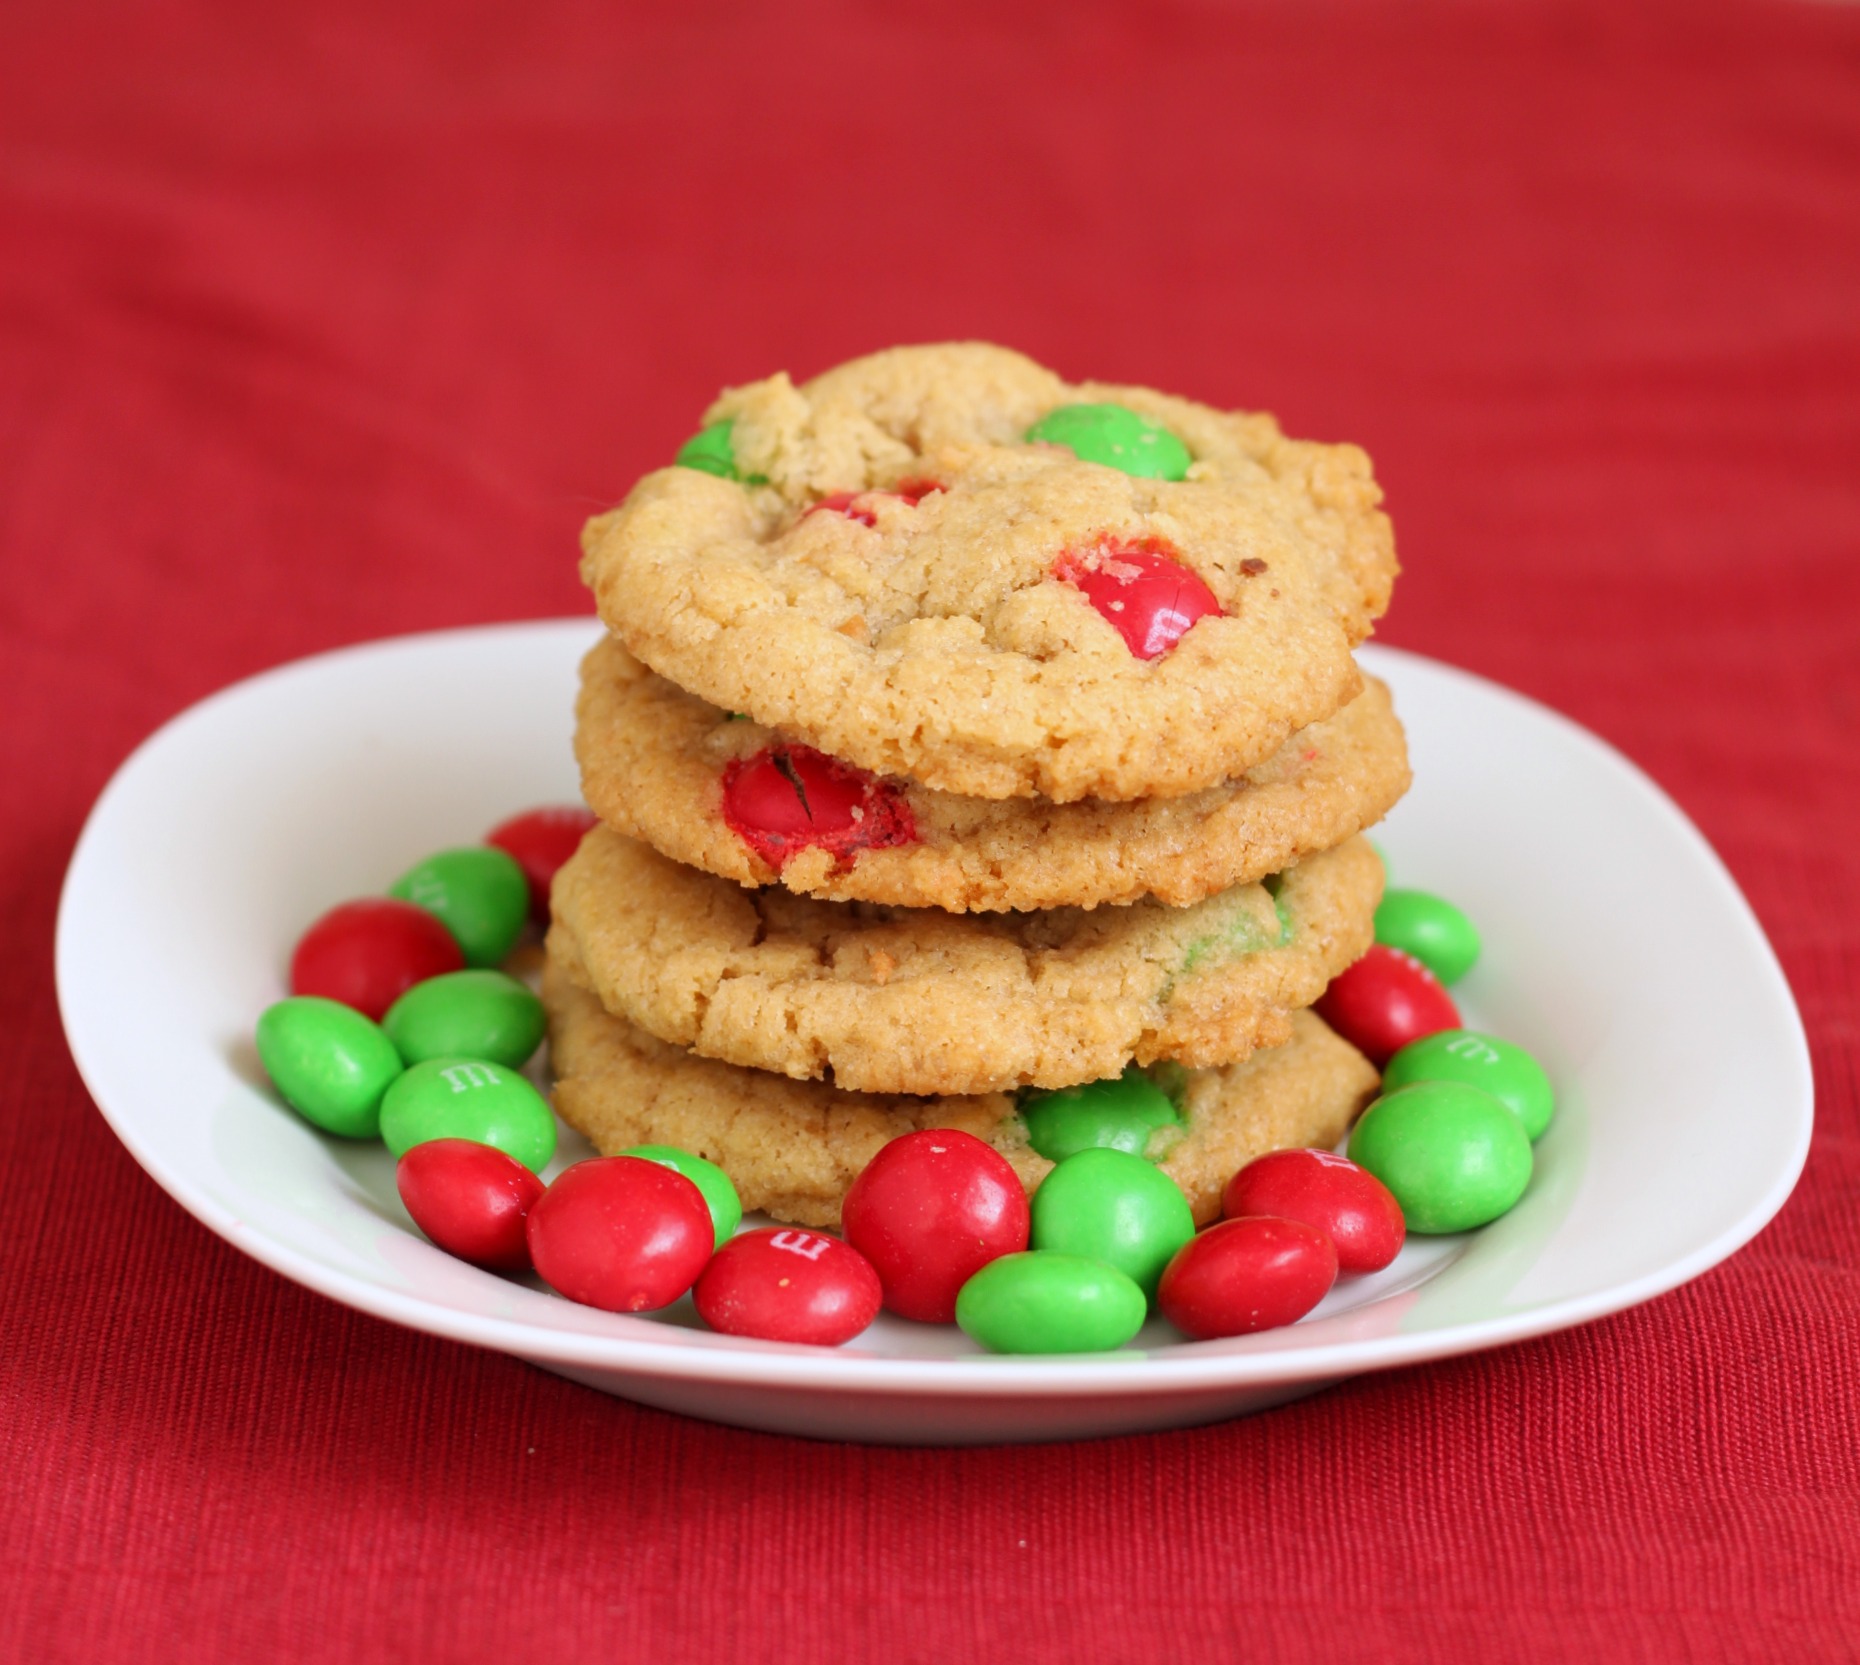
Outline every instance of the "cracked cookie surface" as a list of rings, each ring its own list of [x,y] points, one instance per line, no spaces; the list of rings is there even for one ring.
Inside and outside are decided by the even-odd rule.
[[[570,939],[604,1005],[671,1043],[731,1063],[861,1091],[961,1095],[1029,1085],[1059,1087],[1116,1075],[1127,1063],[1168,1059],[1195,1066],[1233,1062],[1289,1038],[1292,1012],[1311,1003],[1370,943],[1383,868],[1365,839],[1310,857],[1267,885],[1239,885],[1186,909],[1141,901],[1124,908],[968,915],[803,898],[776,887],[754,892],[676,863],[606,827],[596,827],[557,876],[552,895],[556,931]]]
[[[562,1118],[609,1155],[641,1143],[670,1143],[714,1161],[730,1175],[746,1208],[809,1227],[836,1227],[845,1190],[881,1147],[891,1139],[928,1127],[960,1128],[1000,1150],[1030,1192],[1052,1165],[1032,1149],[1012,1096],[1005,1093],[943,1098],[856,1093],[813,1081],[798,1081],[704,1058],[666,1043],[603,1009],[567,936],[553,937],[542,984],[556,1072],[555,1105]],[[1310,1012],[1295,1013],[1289,1041],[1235,1065],[1178,1072],[1171,1084],[1184,1132],[1160,1166],[1183,1188],[1199,1225],[1218,1217],[1224,1184],[1241,1166],[1269,1150],[1298,1146],[1333,1147],[1374,1093],[1378,1078],[1372,1065]]]
[[[695,466],[658,469],[584,530],[582,571],[607,626],[646,664],[704,699],[860,767],[972,797],[1120,800],[1191,793],[1235,777],[1274,754],[1294,731],[1335,713],[1362,685],[1350,651],[1386,607],[1396,571],[1392,536],[1366,456],[1355,447],[1288,440],[1268,415],[1224,412],[1141,388],[1066,383],[1025,357],[994,346],[958,344],[896,349],[851,362],[796,388],[784,374],[723,394],[706,420],[728,423],[729,479]],[[1142,478],[1026,437],[1032,425],[1071,405],[1111,402],[1163,426],[1187,449],[1186,478]],[[1142,658],[1093,588],[1099,578],[1160,561],[1185,569],[1184,584],[1217,604],[1155,657]]]
[[[882,783],[902,795],[914,836],[862,848],[798,847],[775,864],[731,826],[722,801],[727,770],[783,746],[784,738],[746,718],[734,717],[650,671],[609,636],[583,662],[575,739],[584,795],[603,821],[678,861],[753,887],[771,884],[824,899],[975,912],[1125,904],[1149,896],[1179,907],[1281,870],[1313,852],[1329,849],[1379,820],[1409,784],[1406,747],[1385,687],[1373,679],[1342,711],[1295,734],[1275,755],[1237,779],[1187,796],[1122,803],[970,799],[903,781]]]

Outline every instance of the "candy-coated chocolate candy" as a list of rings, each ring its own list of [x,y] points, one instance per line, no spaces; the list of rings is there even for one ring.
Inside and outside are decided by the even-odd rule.
[[[1047,1174],[1033,1197],[1031,1247],[1098,1260],[1123,1271],[1153,1300],[1163,1270],[1180,1247],[1194,1235],[1193,1216],[1184,1194],[1171,1178],[1143,1158],[1118,1149],[1094,1148],[1071,1155]]]
[[[1300,1221],[1324,1233],[1335,1244],[1338,1268],[1346,1273],[1382,1270],[1396,1258],[1406,1236],[1403,1215],[1395,1197],[1380,1180],[1353,1162],[1326,1150],[1294,1149],[1268,1153],[1243,1167],[1227,1185],[1222,1204],[1225,1217],[1268,1216]]]
[[[558,805],[536,808],[506,820],[486,835],[485,843],[504,850],[520,865],[529,888],[531,918],[543,924],[549,919],[549,892],[555,873],[575,853],[584,835],[597,823],[593,813],[583,805]]]
[[[1388,889],[1384,894],[1374,916],[1375,939],[1378,943],[1407,952],[1427,966],[1442,984],[1451,985],[1471,969],[1482,949],[1478,933],[1466,915],[1451,903],[1424,891],[1412,889]]]
[[[1179,1138],[1179,1116],[1170,1098],[1133,1063],[1121,1076],[1029,1096],[1019,1107],[1034,1151],[1057,1163],[1087,1148],[1112,1148],[1155,1160],[1173,1139],[1163,1130],[1175,1130]]]
[[[535,1173],[496,1147],[468,1140],[447,1138],[415,1145],[399,1158],[396,1174],[398,1191],[416,1225],[435,1245],[459,1258],[488,1269],[516,1271],[530,1268],[526,1223],[528,1211],[543,1193],[544,1185]]]
[[[496,1063],[466,1058],[435,1058],[412,1065],[390,1086],[381,1103],[379,1132],[396,1157],[431,1139],[460,1138],[493,1145],[531,1169],[540,1172],[554,1153],[557,1127],[549,1105],[523,1075]]]
[[[1526,1050],[1501,1038],[1464,1029],[1452,1029],[1427,1036],[1400,1049],[1384,1068],[1383,1090],[1386,1094],[1422,1081],[1453,1080],[1482,1089],[1505,1103],[1517,1116],[1525,1132],[1533,1142],[1542,1136],[1554,1115],[1555,1095],[1546,1072]]]
[[[842,1345],[868,1327],[880,1309],[882,1293],[878,1274],[863,1256],[838,1238],[794,1228],[769,1228],[743,1233],[719,1248],[695,1284],[694,1301],[703,1320],[719,1332],[767,1340],[826,1346]]]
[[[621,1154],[659,1163],[693,1182],[703,1196],[712,1218],[716,1247],[720,1248],[733,1237],[742,1219],[741,1201],[733,1183],[721,1167],[691,1152],[669,1145],[640,1145],[624,1150]]]
[[[1162,1278],[1158,1300],[1164,1315],[1190,1338],[1201,1340],[1248,1334],[1293,1323],[1313,1309],[1333,1285],[1338,1271],[1337,1251],[1327,1234],[1299,1220],[1251,1216],[1223,1220],[1197,1236],[1174,1256]]]
[[[944,489],[940,483],[926,480],[909,480],[887,490],[845,491],[831,493],[805,511],[804,516],[825,512],[838,513],[874,529],[878,520],[871,501],[880,498],[898,499],[914,507],[926,496]]]
[[[369,898],[344,903],[320,917],[299,940],[289,969],[292,993],[337,1000],[377,1022],[405,990],[426,979],[463,968],[465,961],[457,940],[435,914],[410,902],[392,898]]]
[[[1460,1027],[1460,1017],[1452,999],[1431,972],[1410,954],[1376,943],[1356,962],[1335,978],[1314,1008],[1324,1021],[1379,1066],[1403,1047],[1428,1034]]]
[[[1379,1098],[1359,1121],[1349,1141],[1349,1156],[1379,1178],[1395,1196],[1411,1232],[1426,1234],[1454,1233],[1483,1225],[1507,1212],[1521,1197],[1532,1174],[1531,1144],[1513,1110],[1489,1093],[1456,1081],[1421,1081]]]
[[[728,763],[721,778],[725,822],[768,863],[777,868],[801,849],[822,847],[843,860],[866,848],[885,848],[911,843],[917,836],[909,804],[894,786],[808,747],[788,745]]]
[[[501,972],[490,970],[464,970],[429,979],[400,996],[381,1024],[407,1065],[441,1057],[469,1057],[518,1068],[528,1060],[543,1037],[547,1020],[540,1000],[522,984]]]
[[[1029,1207],[1019,1180],[1003,1156],[972,1135],[952,1129],[932,1129],[902,1136],[886,1144],[854,1181],[843,1202],[842,1217],[845,1239],[872,1263],[882,1283],[885,1308],[903,1317],[936,1324],[952,1321],[959,1290],[985,1263],[1028,1247]]]
[[[1055,575],[1081,590],[1093,607],[1119,632],[1133,656],[1151,661],[1171,649],[1199,618],[1222,615],[1221,606],[1201,578],[1179,560],[1161,539],[1101,545],[1085,556],[1067,554],[1055,566]]]
[[[723,479],[734,480],[739,478],[733,450],[734,419],[726,418],[705,427],[681,446],[674,458],[675,465],[707,473]]]
[[[275,1003],[259,1017],[255,1040],[261,1062],[283,1098],[306,1119],[327,1132],[350,1138],[374,1138],[378,1133],[383,1095],[402,1073],[400,1056],[379,1026],[349,1006],[326,998],[297,996]]]
[[[557,1177],[529,1210],[528,1244],[536,1270],[549,1285],[569,1299],[614,1312],[654,1311],[675,1301],[691,1287],[713,1254],[714,1236],[710,1214],[695,1184],[662,1164],[619,1155],[577,1162]]]
[[[471,846],[439,852],[416,865],[389,888],[391,895],[414,903],[436,915],[458,941],[468,966],[479,968],[497,965],[510,952],[529,913],[529,886],[521,867],[507,851],[489,846]]]
[[[1123,1346],[1136,1334],[1147,1316],[1148,1300],[1129,1276],[1104,1262],[1069,1254],[1034,1251],[1007,1255],[982,1268],[961,1288],[956,1307],[956,1323],[983,1347],[998,1353],[1055,1354],[1109,1351]]]
[[[1025,436],[1029,442],[1056,444],[1071,450],[1082,460],[1115,468],[1132,476],[1177,481],[1184,479],[1193,460],[1185,445],[1168,429],[1128,408],[1108,403],[1083,403],[1057,408],[1032,426]]]
[[[817,513],[838,513],[869,528],[876,528],[876,515],[868,503],[860,501],[876,494],[866,492],[840,491],[829,495],[810,507],[803,517]]]

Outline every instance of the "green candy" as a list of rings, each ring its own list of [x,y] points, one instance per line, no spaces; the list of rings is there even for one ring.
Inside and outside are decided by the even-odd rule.
[[[1520,1199],[1532,1175],[1532,1147],[1514,1111],[1492,1094],[1456,1081],[1423,1081],[1402,1088],[1377,1100],[1357,1123],[1348,1147],[1348,1157],[1381,1180],[1395,1196],[1411,1233],[1446,1234],[1477,1228],[1504,1214]]]
[[[1082,460],[1115,468],[1135,477],[1179,481],[1185,478],[1193,458],[1177,437],[1161,425],[1125,407],[1113,404],[1075,404],[1055,409],[1027,430],[1026,441],[1064,445]]]
[[[973,1275],[962,1287],[956,1301],[956,1324],[982,1346],[998,1353],[1047,1354],[1100,1352],[1120,1348],[1136,1334],[1146,1318],[1148,1303],[1143,1291],[1124,1273],[1095,1259],[1050,1252],[1019,1252],[996,1258]]]
[[[256,1046],[262,1064],[284,1100],[304,1118],[328,1133],[365,1140],[379,1135],[382,1096],[402,1073],[401,1057],[381,1028],[361,1013],[339,1002],[315,996],[295,996],[278,1002],[263,1012],[256,1027]]]
[[[1118,1077],[1030,1096],[1019,1107],[1034,1151],[1056,1163],[1089,1148],[1110,1148],[1158,1161],[1179,1138],[1179,1117],[1169,1097],[1133,1063]]]
[[[522,1075],[495,1063],[467,1058],[437,1058],[411,1065],[387,1091],[380,1108],[380,1134],[397,1159],[413,1146],[441,1138],[461,1138],[494,1146],[538,1173],[554,1154],[557,1127],[548,1103]]]
[[[1117,1149],[1092,1148],[1071,1155],[1049,1172],[1031,1199],[1031,1247],[1105,1262],[1133,1279],[1149,1299],[1154,1299],[1161,1275],[1174,1253],[1194,1236],[1194,1221],[1186,1198],[1172,1179],[1143,1158]]]
[[[389,894],[423,907],[440,918],[460,944],[468,966],[482,968],[499,964],[514,944],[529,914],[529,887],[521,867],[506,851],[492,846],[468,846],[433,854],[408,871],[390,889]]]
[[[720,478],[752,485],[767,484],[766,475],[743,475],[738,471],[733,444],[734,418],[725,418],[706,427],[681,446],[674,459],[675,465],[707,473]]]
[[[741,1202],[733,1183],[723,1169],[710,1161],[680,1148],[666,1145],[640,1145],[623,1150],[620,1154],[652,1161],[684,1176],[695,1184],[703,1197],[713,1221],[716,1247],[720,1249],[734,1234],[742,1218]]]
[[[1423,1081],[1455,1081],[1482,1089],[1507,1105],[1516,1115],[1528,1138],[1534,1142],[1546,1131],[1554,1112],[1554,1092],[1546,1072],[1527,1051],[1505,1040],[1463,1028],[1434,1033],[1404,1047],[1387,1063],[1382,1084],[1385,1094]]]
[[[738,479],[732,441],[734,419],[726,418],[707,426],[681,446],[674,459],[675,465],[703,472],[728,480]]]
[[[1404,951],[1425,964],[1443,984],[1453,984],[1471,968],[1482,950],[1478,933],[1465,914],[1448,902],[1429,893],[1411,889],[1387,889],[1374,915],[1375,942]]]
[[[534,1052],[544,1034],[547,1020],[540,1000],[520,982],[496,970],[468,970],[433,977],[413,986],[395,1002],[382,1019],[382,1027],[408,1066],[431,1058],[465,1056],[520,1068]]]

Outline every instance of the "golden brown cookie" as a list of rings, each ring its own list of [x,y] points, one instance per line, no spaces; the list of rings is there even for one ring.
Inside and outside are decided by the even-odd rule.
[[[960,1128],[999,1149],[1031,1192],[1052,1165],[1029,1147],[1025,1126],[1007,1093],[935,1098],[862,1094],[711,1061],[665,1043],[602,1008],[565,938],[556,938],[544,976],[543,997],[549,1011],[556,1107],[562,1118],[609,1155],[641,1143],[670,1143],[723,1166],[748,1209],[813,1227],[838,1226],[840,1203],[854,1178],[888,1140],[928,1127]],[[1375,1091],[1378,1076],[1367,1060],[1307,1011],[1293,1017],[1291,1040],[1236,1065],[1166,1073],[1185,1132],[1160,1165],[1184,1189],[1199,1224],[1218,1216],[1222,1189],[1235,1171],[1268,1150],[1297,1146],[1334,1147]]]
[[[774,888],[754,892],[667,860],[644,845],[597,826],[557,876],[553,890],[554,933],[571,938],[603,1003],[666,1041],[724,1061],[868,1092],[967,1094],[1028,1085],[1056,1087],[1114,1076],[1128,1063],[1167,1059],[1198,1066],[1232,1062],[1289,1037],[1291,1012],[1310,1003],[1370,945],[1383,868],[1361,838],[1290,868],[1276,883],[1235,887],[1190,909],[1140,902],[1125,908],[972,915],[817,901]]]
[[[1344,710],[1299,732],[1271,758],[1232,782],[1182,797],[1121,803],[967,799],[904,781],[868,779],[857,823],[817,813],[801,838],[786,842],[742,827],[743,782],[772,760],[808,760],[761,724],[723,712],[648,670],[609,636],[584,659],[575,743],[584,795],[603,821],[674,859],[753,887],[774,883],[824,899],[970,911],[1124,904],[1149,896],[1179,907],[1282,870],[1310,853],[1331,848],[1381,819],[1410,781],[1405,744],[1384,685],[1372,679]],[[902,807],[887,824],[869,808],[881,796]]]
[[[1295,730],[1334,714],[1362,685],[1350,652],[1386,607],[1397,568],[1390,528],[1366,457],[1359,449],[1287,440],[1269,415],[1223,412],[1140,388],[1068,384],[1021,355],[979,343],[897,349],[850,362],[796,389],[784,374],[724,394],[707,420],[729,422],[718,474],[676,465],[645,476],[621,506],[587,524],[582,572],[610,629],[647,665],[706,700],[863,768],[966,796],[1127,799],[1192,793],[1231,779],[1271,757]],[[1058,413],[1107,404],[1148,419],[1183,460],[1185,478],[1142,478],[1028,431],[1065,432]]]

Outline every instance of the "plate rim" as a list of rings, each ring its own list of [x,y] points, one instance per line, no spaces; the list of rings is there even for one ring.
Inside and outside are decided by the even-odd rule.
[[[217,690],[164,721],[115,770],[86,817],[61,885],[55,937],[55,984],[65,1040],[91,1100],[138,1164],[182,1208],[223,1240],[287,1279],[351,1309],[424,1333],[541,1362],[654,1378],[893,1396],[933,1394],[965,1399],[1182,1394],[1328,1379],[1477,1352],[1565,1329],[1638,1306],[1702,1274],[1741,1249],[1776,1216],[1798,1182],[1813,1137],[1814,1081],[1805,1027],[1786,976],[1756,914],[1720,856],[1666,791],[1619,750],[1557,710],[1484,676],[1410,650],[1372,643],[1358,650],[1365,668],[1406,663],[1554,726],[1593,761],[1623,779],[1704,861],[1727,895],[1786,1023],[1794,1116],[1791,1141],[1769,1185],[1739,1216],[1694,1250],[1634,1279],[1517,1312],[1397,1334],[1294,1348],[1202,1353],[1220,1343],[1173,1343],[1166,1353],[1142,1350],[1111,1355],[884,1357],[763,1342],[747,1347],[705,1333],[704,1345],[654,1340],[649,1334],[554,1331],[511,1319],[476,1315],[372,1284],[254,1229],[195,1184],[107,1103],[85,1052],[83,995],[74,988],[77,920],[114,804],[179,732],[259,689],[408,648],[463,649],[528,635],[592,640],[600,626],[591,616],[520,621],[411,633],[345,645],[267,668]],[[655,1320],[614,1314],[616,1325],[659,1330]]]

